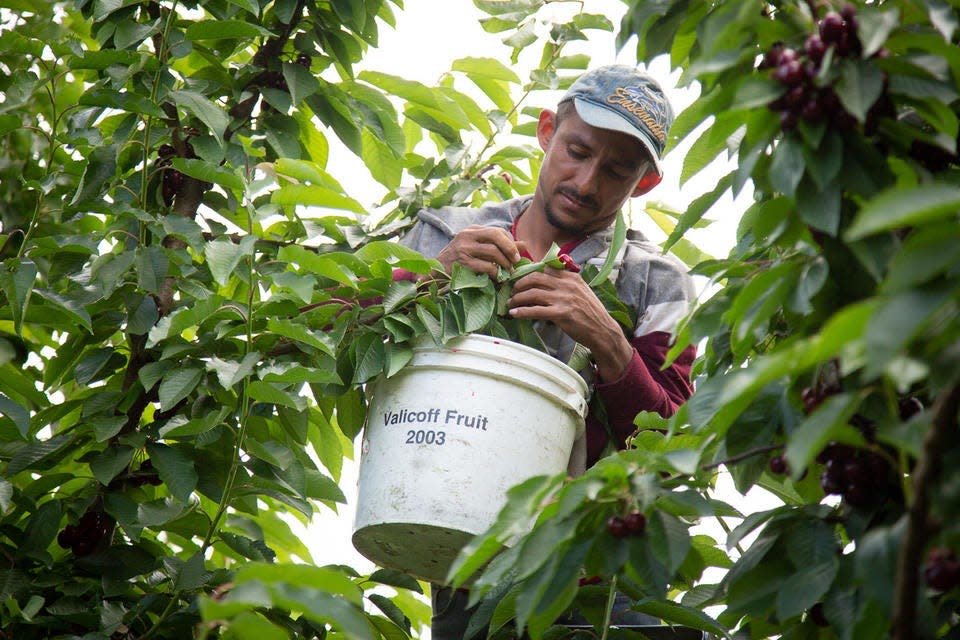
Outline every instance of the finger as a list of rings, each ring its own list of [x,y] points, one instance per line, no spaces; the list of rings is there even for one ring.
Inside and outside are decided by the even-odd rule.
[[[471,226],[466,229],[471,240],[479,245],[483,245],[482,253],[477,256],[489,258],[505,268],[509,268],[520,260],[521,256],[516,242],[506,230],[494,227],[477,227]]]

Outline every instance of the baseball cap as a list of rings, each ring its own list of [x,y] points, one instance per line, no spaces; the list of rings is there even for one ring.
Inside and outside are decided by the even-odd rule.
[[[667,134],[674,117],[672,108],[660,86],[653,78],[631,66],[616,64],[596,68],[581,75],[570,87],[560,102],[573,100],[578,116],[589,125],[600,128],[619,131],[637,138],[651,154],[658,177],[662,175],[660,160],[666,144]]]

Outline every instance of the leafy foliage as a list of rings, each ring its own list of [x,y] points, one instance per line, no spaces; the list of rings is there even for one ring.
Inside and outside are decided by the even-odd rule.
[[[339,475],[365,417],[362,382],[402,367],[410,353],[403,345],[416,334],[472,331],[493,319],[430,297],[442,287],[474,289],[463,273],[450,280],[393,281],[395,268],[428,275],[438,264],[391,242],[420,206],[465,203],[529,192],[538,161],[531,148],[496,146],[498,133],[524,127],[519,107],[533,88],[559,86],[563,69],[583,67],[585,60],[561,56],[564,43],[590,29],[613,27],[603,17],[582,14],[543,40],[543,63],[529,84],[493,57],[459,59],[437,87],[354,67],[394,19],[395,2],[240,2],[8,3],[0,11],[0,260],[0,593],[3,638],[397,637],[416,637],[430,615],[417,581],[383,570],[364,576],[345,566],[316,567],[292,526],[344,501]],[[333,143],[357,154],[389,193],[374,209],[346,192],[328,166]],[[528,44],[539,2],[496,17],[514,56]],[[480,88],[479,98],[454,87],[454,80]]]
[[[947,638],[957,634],[960,591],[957,473],[960,384],[960,254],[956,250],[958,166],[958,11],[956,3],[896,1],[848,4],[828,2],[632,2],[619,38],[636,35],[639,59],[668,55],[686,83],[699,82],[701,97],[677,117],[669,145],[695,137],[684,163],[682,183],[725,154],[736,167],[682,215],[668,246],[703,219],[722,195],[752,187],[753,201],[740,222],[737,245],[726,259],[701,261],[694,271],[715,283],[717,292],[686,319],[672,352],[701,343],[696,393],[669,421],[641,413],[631,449],[603,461],[579,479],[539,478],[514,494],[496,525],[462,554],[450,573],[457,584],[474,579],[473,599],[498,620],[513,618],[535,638],[562,636],[550,626],[556,611],[573,606],[593,612],[597,629],[603,628],[602,606],[578,580],[598,580],[637,599],[635,608],[720,635],[742,638]],[[739,493],[763,487],[782,501],[782,507],[743,515],[714,497],[718,470],[727,469]],[[638,511],[656,526],[639,537],[617,538],[606,521]],[[714,519],[726,530],[725,539],[694,530]]]

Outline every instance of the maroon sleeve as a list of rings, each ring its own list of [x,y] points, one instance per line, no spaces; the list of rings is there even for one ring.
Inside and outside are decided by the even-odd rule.
[[[666,369],[661,370],[670,347],[671,335],[666,332],[653,332],[630,340],[634,350],[633,358],[624,373],[618,380],[597,383],[595,388],[604,406],[607,421],[617,449],[624,448],[626,438],[635,431],[634,419],[641,411],[652,411],[669,418],[691,394],[693,389],[690,379],[690,370],[696,355],[696,347],[690,346],[683,350]],[[591,465],[598,460],[611,436],[599,417],[590,412],[586,418],[587,466]]]

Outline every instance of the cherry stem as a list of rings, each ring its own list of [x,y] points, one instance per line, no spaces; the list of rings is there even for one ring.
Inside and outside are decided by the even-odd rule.
[[[617,578],[615,574],[610,581],[603,628],[601,640],[607,640],[608,634],[610,627],[612,617],[612,613],[617,589]]]
[[[722,466],[740,462],[749,458],[776,450],[783,449],[784,444],[773,444],[749,450],[741,454],[722,460],[701,466],[702,470],[708,470]]]

